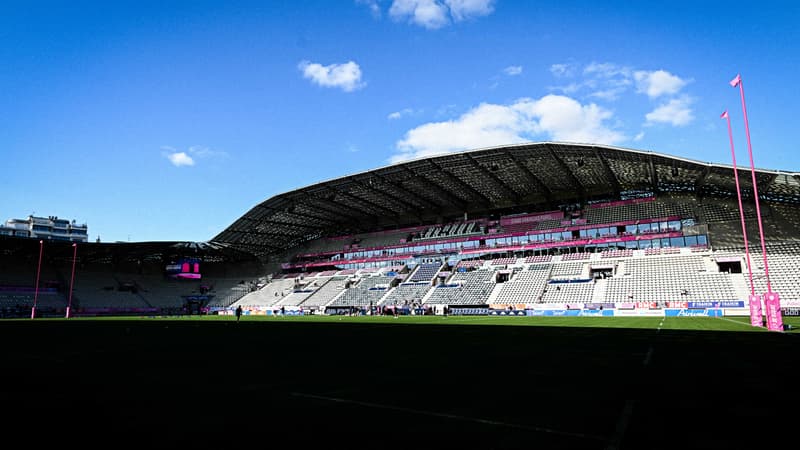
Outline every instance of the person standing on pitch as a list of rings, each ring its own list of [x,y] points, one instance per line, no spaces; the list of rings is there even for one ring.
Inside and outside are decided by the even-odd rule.
[[[236,309],[235,311],[237,323],[240,319],[242,314],[242,308],[240,304]]]

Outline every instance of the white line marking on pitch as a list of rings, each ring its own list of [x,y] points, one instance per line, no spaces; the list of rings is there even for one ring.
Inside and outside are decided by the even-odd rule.
[[[724,317],[717,317],[718,319],[723,320],[724,320],[742,325],[749,327],[751,327],[750,323],[748,322],[743,322],[736,320],[731,319]]]
[[[486,424],[526,430],[565,436],[589,439],[602,441],[606,441],[607,438],[600,436],[576,432],[557,430],[545,427],[521,425],[488,419],[470,417],[438,412],[426,411],[403,407],[379,404],[354,400],[302,393],[294,392],[290,395],[333,402],[350,404],[372,408],[383,409],[403,412],[420,415],[439,417],[449,419],[467,421]]]

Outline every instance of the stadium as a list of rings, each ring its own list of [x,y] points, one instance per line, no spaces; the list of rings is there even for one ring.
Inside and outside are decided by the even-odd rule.
[[[70,376],[71,389],[119,394],[134,412],[152,407],[133,393],[179,391],[181,419],[171,423],[168,411],[154,412],[149,425],[193,427],[192,407],[207,413],[231,406],[219,398],[200,405],[183,387],[250,395],[270,413],[219,417],[220,427],[236,426],[239,420],[293,435],[294,442],[319,443],[351,431],[364,438],[353,446],[444,448],[474,445],[496,448],[622,448],[751,448],[765,436],[742,437],[736,429],[744,423],[782,423],[792,414],[790,405],[782,405],[782,390],[794,385],[778,360],[797,348],[795,333],[752,333],[748,295],[779,292],[784,323],[790,326],[800,311],[800,176],[796,173],[738,167],[697,161],[654,152],[599,145],[541,142],[465,151],[407,161],[314,184],[265,199],[207,242],[68,243],[0,236],[0,300],[5,318],[73,317],[47,329],[45,321],[6,321],[5,337],[18,343],[10,358],[18,363],[49,348],[35,368],[68,372],[93,359],[83,352],[77,361],[55,357],[86,333],[95,333],[141,363],[134,367],[111,353],[99,359],[124,369],[106,369],[125,383],[135,383],[134,372],[157,366],[160,375],[144,374],[138,388],[121,392],[100,376]],[[168,443],[227,442],[230,436],[209,434],[191,438],[175,430]],[[58,415],[69,410],[67,395],[37,386],[59,399],[46,409]],[[676,423],[700,439],[689,443],[662,433]],[[93,414],[91,419],[118,432],[132,432],[132,426]],[[200,355],[230,356],[236,354],[227,372]],[[686,408],[677,395],[687,389],[705,397]],[[123,337],[101,318],[128,319]],[[449,437],[419,443],[410,439],[444,432]],[[160,356],[146,357],[132,351],[138,344]],[[6,396],[22,404],[30,392],[24,391]],[[84,320],[92,331],[77,332],[72,324]],[[244,310],[241,327],[232,316],[238,306]],[[187,365],[205,381],[187,380]],[[398,331],[398,322],[413,325],[414,333]],[[43,376],[32,368],[26,374],[44,384]],[[22,375],[6,375],[8,383],[22,382]],[[742,215],[738,204],[737,182],[742,196]],[[53,349],[50,343],[69,335]],[[515,327],[530,320],[534,327]]]
[[[255,312],[277,306],[336,312],[353,308],[438,305],[451,307],[455,313],[483,314],[500,310],[522,312],[538,304],[575,313],[598,313],[601,305],[609,315],[624,309],[679,310],[677,314],[689,314],[687,305],[712,305],[702,313],[742,314],[749,291],[766,292],[764,263],[754,264],[748,277],[733,168],[653,153],[598,146],[542,143],[485,149],[416,160],[309,186],[268,199],[255,207],[212,240],[257,255],[268,265],[280,263],[270,287],[246,296],[240,302]],[[793,261],[796,254],[798,185],[796,174],[761,170],[755,176],[763,210],[767,256],[774,259],[772,276],[776,290],[782,293],[785,306],[800,306]],[[747,170],[739,175],[744,199],[744,212],[751,248],[760,250],[752,183]],[[753,261],[763,261],[763,254],[752,253]]]
[[[70,280],[73,250],[70,244],[47,240],[40,269],[40,313],[61,316],[70,301],[74,315],[192,313],[229,314],[240,304],[248,314],[272,314],[282,308],[285,313],[323,314],[395,312],[406,314],[441,314],[446,305],[453,314],[748,315],[747,295],[768,291],[750,170],[739,170],[750,263],[744,247],[734,174],[731,166],[693,161],[656,153],[603,146],[551,143],[534,143],[477,150],[413,160],[304,187],[264,200],[208,242],[81,243],[76,247],[74,280]],[[797,174],[757,169],[755,175],[771,286],[791,315],[800,304],[796,257],[800,251],[800,181]],[[33,305],[39,246],[35,239],[4,239],[3,316],[27,315]]]

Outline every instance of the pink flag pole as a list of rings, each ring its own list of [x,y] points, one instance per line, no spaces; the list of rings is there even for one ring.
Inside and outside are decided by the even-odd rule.
[[[38,241],[40,245],[39,258],[37,268],[36,280],[35,285],[35,291],[34,300],[31,312],[31,319],[35,319],[35,312],[37,304],[38,298],[38,293],[40,274],[41,265],[43,250],[43,240]]]
[[[741,75],[737,73],[737,76],[729,83],[734,87],[738,86],[739,88],[742,105],[748,149],[750,160],[754,199],[755,203],[764,267],[767,291],[764,295],[764,306],[766,310],[767,328],[772,331],[782,331],[783,327],[780,306],[780,297],[778,293],[772,291],[769,273],[768,261],[763,230],[762,218],[760,210],[760,201],[757,188],[757,181],[755,172],[746,106]]]
[[[749,247],[746,229],[745,219],[742,202],[737,166],[730,119],[727,110],[720,116],[726,119],[730,143],[734,176],[737,193],[740,216],[746,257],[748,269],[748,273],[751,291],[751,295],[755,295],[755,288],[753,284],[752,268],[749,251]]]
[[[72,299],[73,290],[76,258],[77,246],[77,242],[72,244],[73,249],[73,253],[72,270],[70,286],[69,297],[65,317],[70,319],[70,311]]]
[[[745,99],[743,89],[743,83],[740,74],[739,74],[729,83],[734,87],[739,87],[744,119],[752,179],[754,200],[755,202],[758,226],[764,266],[767,289],[768,294],[772,292],[771,287],[767,257],[764,238],[762,220],[760,210],[760,204],[757,186],[757,182],[753,159],[752,148],[750,136],[748,119],[746,110]]]
[[[720,117],[727,119],[727,124],[733,164],[733,169],[737,194],[744,245],[747,264],[750,287],[749,305],[750,313],[750,321],[752,326],[761,327],[762,323],[761,299],[755,292],[755,287],[753,283],[752,266],[749,250],[749,245],[748,241],[740,187],[734,145],[733,141],[731,123],[727,109]]]

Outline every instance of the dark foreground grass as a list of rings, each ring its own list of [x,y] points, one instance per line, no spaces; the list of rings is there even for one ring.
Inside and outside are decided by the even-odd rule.
[[[746,319],[668,318],[575,318],[425,317],[249,317],[238,323],[232,317],[89,320],[25,320],[0,322],[3,352],[0,382],[4,432],[32,445],[76,445],[111,448],[428,448],[491,449],[530,448],[553,449],[755,449],[795,440],[792,427],[798,415],[794,392],[798,373],[793,368],[800,344],[796,334],[752,331]]]

